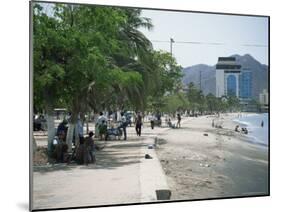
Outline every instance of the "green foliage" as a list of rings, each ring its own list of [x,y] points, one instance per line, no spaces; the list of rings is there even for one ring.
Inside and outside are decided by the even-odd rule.
[[[189,102],[184,93],[177,93],[179,94],[170,95],[165,97],[164,100],[165,103],[163,109],[162,107],[163,112],[170,113],[170,114],[174,114],[178,111],[183,111],[189,108]]]
[[[144,28],[151,30],[153,26],[150,19],[141,16],[141,10],[120,8],[80,5],[50,4],[48,15],[44,13],[43,7],[44,3],[40,4],[34,4],[33,28],[34,34],[33,41],[34,47],[33,51],[34,71],[34,106],[36,111],[56,107],[66,107],[74,114],[91,110],[116,109],[147,110],[156,111],[162,110],[171,113],[181,110],[218,112],[228,110],[237,110],[239,106],[239,101],[233,97],[229,97],[226,102],[211,95],[206,96],[191,83],[188,87],[188,93],[182,93],[182,69],[171,54],[167,52],[153,50],[151,43],[139,29]]]
[[[167,92],[173,92],[180,80],[181,68],[177,65],[175,59],[168,53],[154,51],[150,42],[138,28],[143,27],[151,30],[153,26],[150,19],[141,17],[141,10],[135,9],[124,9],[109,7],[103,7],[83,5],[49,4],[48,14],[44,13],[42,4],[35,4],[33,20],[34,34],[34,106],[39,110],[45,107],[57,107],[66,106],[74,114],[91,110],[99,110],[107,108],[117,109],[128,107],[143,110],[147,105],[147,101],[150,95],[160,97]]]

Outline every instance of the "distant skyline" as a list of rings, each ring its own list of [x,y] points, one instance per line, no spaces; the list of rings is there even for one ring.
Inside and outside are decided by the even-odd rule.
[[[208,14],[184,12],[165,11],[153,10],[142,10],[142,16],[150,18],[154,26],[153,30],[140,29],[152,43],[155,50],[162,50],[170,52],[170,38],[174,39],[173,48],[173,55],[181,66],[185,67],[200,64],[215,65],[219,56],[229,56],[235,54],[243,55],[247,54],[251,55],[262,64],[268,65],[268,19],[264,17],[242,16],[234,15]],[[181,43],[184,42],[202,42],[201,44],[187,43]]]

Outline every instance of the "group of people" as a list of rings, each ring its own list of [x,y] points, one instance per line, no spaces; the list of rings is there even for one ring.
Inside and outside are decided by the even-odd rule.
[[[105,140],[108,132],[107,130],[108,128],[108,120],[105,115],[101,112],[100,112],[96,125],[97,131],[98,129],[98,134],[101,140]],[[124,112],[121,112],[120,115],[121,115],[121,119],[118,127],[117,128],[122,130],[124,136],[124,140],[127,140],[127,128],[130,122]],[[138,112],[135,118],[135,126],[136,132],[138,136],[141,136],[142,121],[142,117],[140,113],[141,112]]]
[[[69,147],[66,142],[66,137],[68,129],[66,120],[63,120],[58,126],[55,138],[49,147],[49,157],[59,163],[68,163],[75,160],[79,164],[87,164],[96,162],[95,152],[100,149],[95,143],[93,138],[94,134],[91,130],[86,138],[85,138],[78,128],[79,143],[75,144],[75,139],[73,139],[75,148],[72,151],[72,147]],[[108,120],[106,116],[101,112],[100,113],[96,123],[96,130],[98,136],[101,140],[106,139],[108,132]],[[127,131],[128,121],[126,116],[124,112],[121,112],[121,119],[118,128],[122,130],[124,136],[124,140],[127,140]],[[143,118],[140,112],[138,112],[135,117],[135,128],[137,136],[141,136],[143,122]],[[180,128],[181,117],[180,114],[177,114],[177,124],[172,124],[171,119],[169,119],[167,123],[169,127],[174,128]],[[152,122],[151,127],[153,130],[154,126]]]
[[[236,132],[240,132],[246,134],[248,134],[248,129],[246,127],[242,127],[241,130],[239,130],[240,126],[238,125],[236,125],[235,130]]]
[[[81,136],[79,138],[79,145],[76,145],[74,150],[68,151],[69,149],[68,144],[67,146],[65,132],[63,131],[58,131],[58,136],[56,136],[51,144],[49,152],[49,157],[56,161],[54,162],[61,163],[70,163],[71,161],[75,161],[79,164],[84,164],[88,165],[90,163],[94,163],[96,162],[95,151],[100,149],[95,143],[93,138],[94,132],[90,131],[87,137]]]
[[[166,122],[168,126],[169,127],[175,129],[176,128],[180,128],[181,126],[181,116],[178,112],[177,117],[177,123],[175,124],[172,123],[171,118],[167,118],[166,121]]]
[[[96,150],[100,150],[100,148],[96,145],[95,144],[93,137],[94,134],[91,130],[86,138],[80,136],[79,145],[76,151],[75,156],[76,162],[79,164],[83,164],[87,165],[90,163],[94,164],[96,161],[96,153],[95,155]]]

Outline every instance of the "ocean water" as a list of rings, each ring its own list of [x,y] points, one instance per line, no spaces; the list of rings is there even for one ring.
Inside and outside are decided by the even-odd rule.
[[[252,138],[253,140],[253,142],[268,146],[268,113],[264,113],[262,114],[242,114],[242,117],[237,118],[232,121],[234,121],[242,127],[246,127],[248,130],[248,136]],[[262,120],[264,122],[264,126],[262,128],[261,125]]]

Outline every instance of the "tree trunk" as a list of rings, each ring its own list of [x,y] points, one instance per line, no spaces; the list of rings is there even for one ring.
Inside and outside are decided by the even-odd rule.
[[[78,147],[79,145],[79,134],[78,125],[76,121],[75,126],[75,146]]]
[[[68,152],[72,152],[72,141],[75,127],[75,123],[70,123],[68,128],[67,133],[66,142],[68,146]]]
[[[52,143],[55,136],[55,130],[54,117],[52,112],[53,112],[51,108],[48,108],[47,111],[47,121],[48,137],[48,151],[50,150],[51,144]]]
[[[32,145],[33,155],[37,150],[37,146],[36,141],[34,136],[33,134],[32,141]]]

